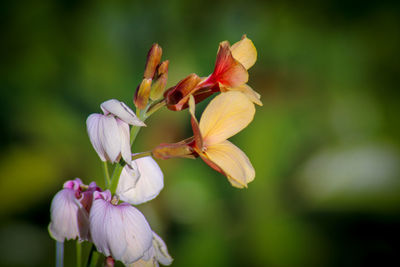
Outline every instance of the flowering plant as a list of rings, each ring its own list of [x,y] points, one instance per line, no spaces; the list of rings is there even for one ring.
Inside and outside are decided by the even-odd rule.
[[[247,85],[248,77],[248,69],[256,62],[257,52],[251,40],[244,36],[240,41],[231,46],[225,41],[220,43],[214,70],[208,77],[202,78],[195,74],[191,74],[169,89],[165,90],[168,78],[169,60],[161,62],[162,50],[158,44],[153,45],[148,53],[143,79],[137,88],[134,97],[135,112],[121,101],[114,99],[103,102],[100,106],[102,114],[91,114],[87,120],[87,132],[94,149],[103,163],[105,180],[105,188],[100,188],[95,182],[85,185],[79,178],[65,182],[63,189],[54,196],[51,206],[51,221],[49,225],[49,233],[57,242],[57,266],[63,266],[63,244],[65,240],[77,239],[77,266],[81,266],[80,244],[84,241],[93,243],[87,264],[91,266],[95,266],[100,254],[104,255],[104,266],[114,266],[114,261],[120,261],[127,266],[147,266],[170,265],[173,260],[169,254],[165,243],[151,228],[143,214],[133,206],[155,199],[163,188],[163,173],[154,159],[168,159],[176,157],[193,158],[199,157],[212,168],[224,175],[234,187],[243,188],[255,178],[255,171],[247,156],[227,139],[245,128],[253,119],[255,112],[254,104],[261,105],[260,95]],[[141,127],[145,127],[145,120],[164,106],[173,111],[178,111],[189,108],[193,136],[180,142],[170,144],[162,143],[150,151],[132,154],[131,148]],[[215,93],[219,93],[206,107],[198,123],[195,114],[195,105]],[[115,166],[111,176],[108,169],[109,162]]]

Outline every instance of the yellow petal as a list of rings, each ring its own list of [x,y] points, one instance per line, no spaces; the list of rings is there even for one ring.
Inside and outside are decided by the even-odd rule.
[[[237,147],[230,142],[226,140],[220,143],[212,145],[207,147],[205,154],[209,160],[218,165],[227,176],[228,179],[232,186],[240,188],[247,187],[248,183],[254,180],[255,175],[255,171],[251,163],[245,153]]]
[[[205,146],[218,143],[223,141],[236,134],[248,125],[252,120],[255,113],[255,109],[254,105],[242,92],[230,91],[230,92],[222,93],[217,96],[211,101],[202,114],[199,125],[200,131],[203,138],[204,147]]]
[[[244,35],[241,40],[232,45],[230,49],[234,58],[238,61],[247,69],[248,69],[254,65],[257,59],[257,51],[252,41],[249,39]]]
[[[249,86],[246,84],[234,88],[230,88],[227,90],[238,91],[239,91],[243,93],[254,103],[260,106],[263,106],[262,102],[260,100],[260,94],[255,91]]]

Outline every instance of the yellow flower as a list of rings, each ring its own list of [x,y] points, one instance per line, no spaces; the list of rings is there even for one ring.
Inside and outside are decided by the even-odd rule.
[[[192,118],[192,126],[194,134],[194,141],[192,145],[194,150],[209,166],[225,175],[233,186],[240,188],[247,187],[247,184],[253,180],[255,176],[255,171],[250,161],[244,152],[227,140],[229,138],[244,129],[253,119],[255,112],[254,104],[243,94],[235,91],[231,91],[219,95],[212,100],[206,108],[201,116],[200,123],[197,122],[194,112],[194,99],[192,96],[189,101],[190,111]]]

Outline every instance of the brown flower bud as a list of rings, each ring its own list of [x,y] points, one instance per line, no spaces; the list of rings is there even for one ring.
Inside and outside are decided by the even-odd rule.
[[[143,79],[139,86],[137,88],[135,95],[134,102],[135,106],[139,109],[144,109],[146,106],[148,102],[150,94],[152,80],[150,79],[145,79],[147,78]]]
[[[159,64],[161,60],[162,52],[162,48],[157,44],[153,44],[147,55],[147,60],[145,69],[144,74],[144,78],[149,79],[153,79],[156,71],[156,69]]]
[[[157,100],[161,98],[164,92],[168,78],[168,68],[169,62],[170,61],[166,60],[159,65],[157,69],[157,77],[152,86],[150,94],[150,98],[153,100]]]
[[[187,104],[190,95],[194,93],[197,89],[196,86],[201,82],[201,78],[195,74],[191,74],[182,80],[174,87],[166,91],[164,95],[166,99],[166,102],[168,109],[176,111],[182,110]]]

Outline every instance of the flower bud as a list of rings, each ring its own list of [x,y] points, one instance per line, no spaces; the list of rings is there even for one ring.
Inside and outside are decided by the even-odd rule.
[[[90,229],[93,242],[99,252],[103,253],[106,257],[110,256],[117,260],[121,261],[125,264],[130,264],[142,258],[149,259],[148,251],[151,247],[153,238],[152,231],[150,227],[142,213],[128,203],[122,203],[114,206],[111,202],[111,194],[108,189],[106,192],[94,192],[94,199],[90,214]]]
[[[153,100],[157,100],[161,98],[164,92],[168,78],[168,68],[169,62],[170,61],[166,60],[159,65],[157,69],[157,78],[154,82],[152,86],[150,94],[150,98]]]
[[[153,79],[154,75],[155,75],[156,69],[158,65],[160,62],[162,54],[162,48],[157,44],[153,44],[151,48],[148,53],[147,57],[146,68],[145,66],[144,77],[146,79]]]
[[[187,103],[190,95],[194,93],[197,90],[196,85],[200,84],[201,78],[195,74],[191,74],[182,80],[174,87],[165,92],[164,95],[166,99],[167,108],[174,111],[179,111],[186,107],[187,107]]]
[[[143,109],[147,106],[150,94],[152,79],[150,78],[146,78],[144,79],[143,79],[139,86],[138,86],[135,94],[134,101],[135,106],[139,109]]]

